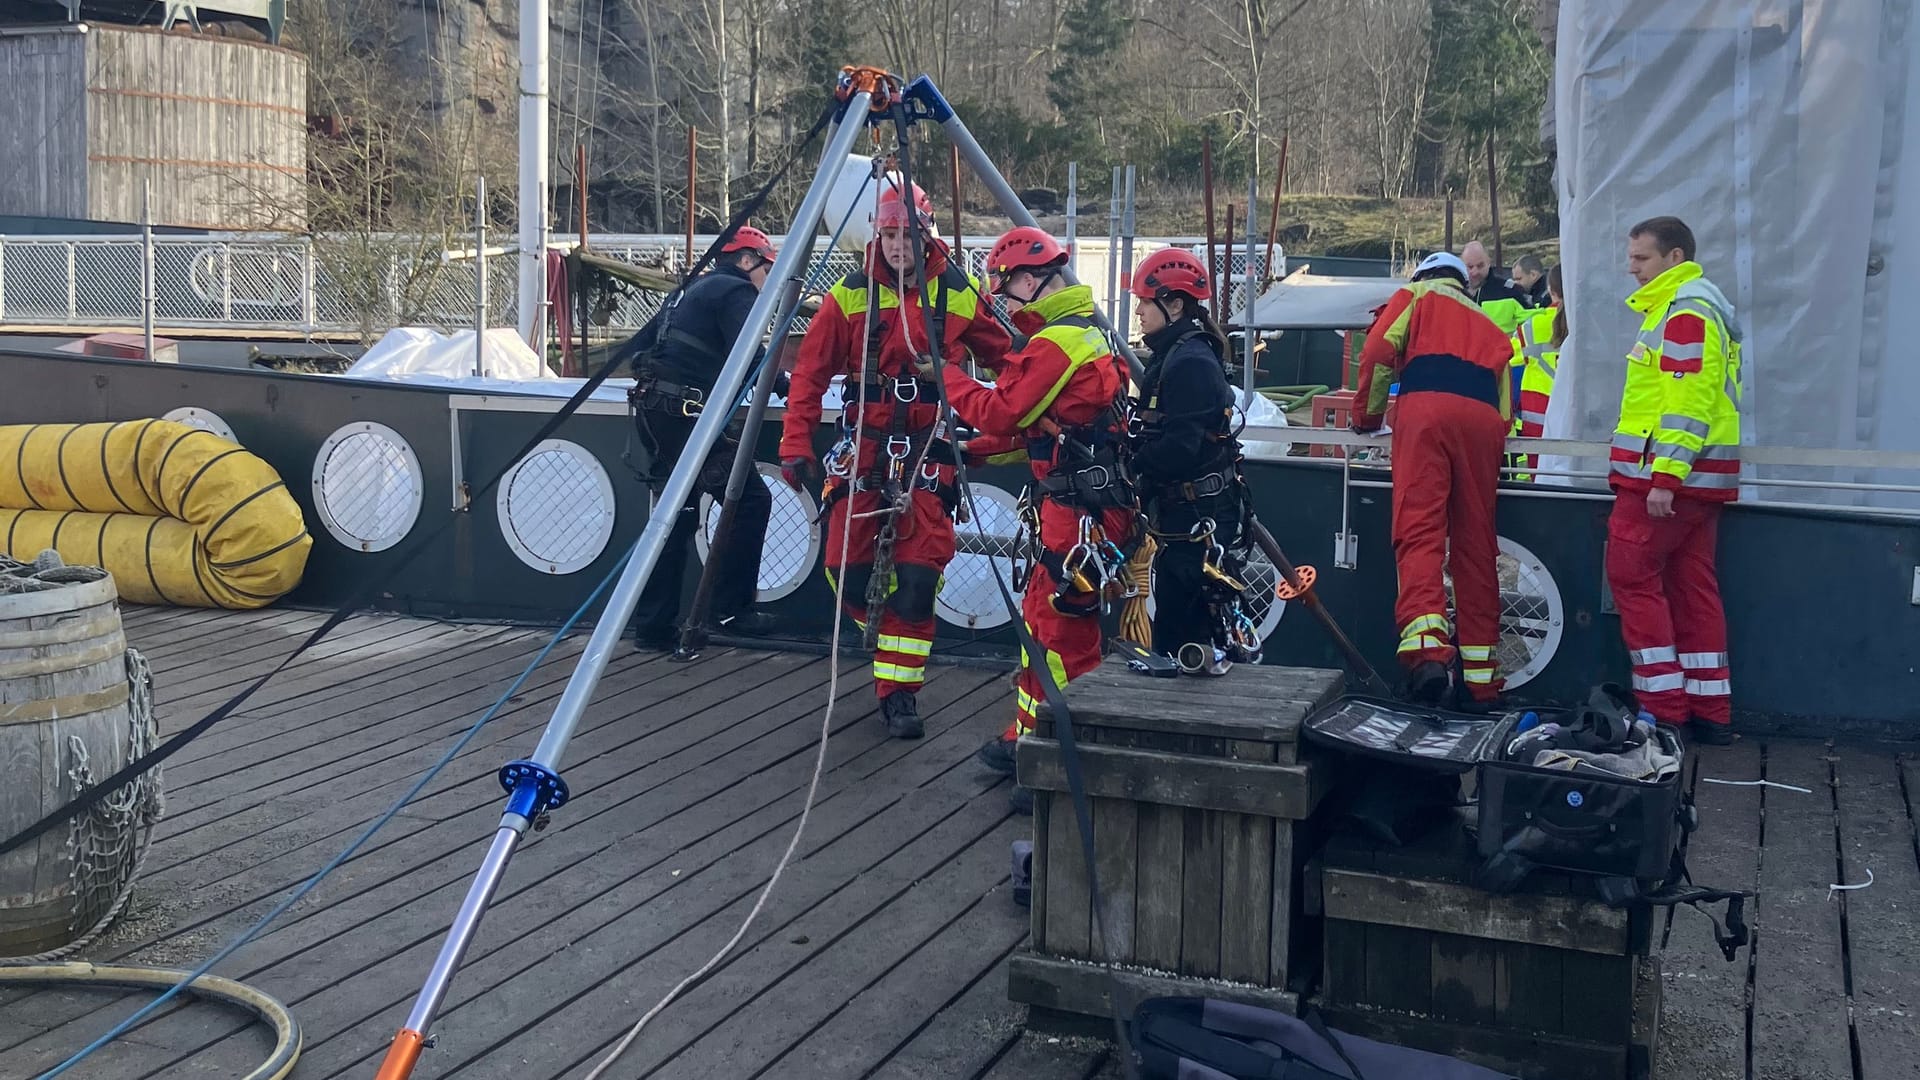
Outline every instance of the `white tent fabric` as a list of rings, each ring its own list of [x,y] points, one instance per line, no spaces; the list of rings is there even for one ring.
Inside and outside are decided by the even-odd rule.
[[[1404,283],[1398,279],[1315,275],[1302,268],[1287,276],[1264,291],[1253,305],[1251,323],[1255,330],[1315,329],[1364,329],[1372,323],[1372,310],[1386,303]]]
[[[1547,423],[1548,437],[1606,439],[1618,410],[1623,359],[1639,320],[1621,301],[1635,287],[1624,266],[1627,227],[1649,216],[1674,213],[1688,222],[1700,243],[1699,262],[1733,302],[1747,330],[1744,440],[1770,446],[1827,449],[1920,449],[1920,427],[1909,420],[1920,399],[1920,365],[1901,361],[1904,344],[1920,339],[1920,308],[1889,309],[1889,297],[1920,295],[1920,199],[1895,197],[1917,185],[1920,108],[1920,36],[1911,27],[1912,0],[1563,0],[1558,27],[1555,91],[1562,236],[1571,329]],[[1834,503],[1851,499],[1798,489],[1794,494]]]

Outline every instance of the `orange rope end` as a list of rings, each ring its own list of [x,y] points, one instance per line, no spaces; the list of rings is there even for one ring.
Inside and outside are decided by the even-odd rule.
[[[1313,589],[1317,576],[1313,566],[1301,565],[1294,568],[1299,585],[1297,589],[1283,578],[1276,586],[1275,595],[1282,600],[1293,600],[1305,597]]]
[[[376,1075],[376,1080],[408,1080],[425,1046],[425,1038],[422,1033],[402,1028],[396,1035]]]

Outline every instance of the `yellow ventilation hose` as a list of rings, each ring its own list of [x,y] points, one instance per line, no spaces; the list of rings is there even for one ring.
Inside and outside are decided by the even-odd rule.
[[[69,564],[101,566],[113,574],[122,599],[145,604],[246,609],[266,606],[298,585],[311,544],[301,510],[274,469],[252,453],[203,429],[162,420],[136,420],[113,423],[0,425],[0,550],[23,562],[51,547]]]

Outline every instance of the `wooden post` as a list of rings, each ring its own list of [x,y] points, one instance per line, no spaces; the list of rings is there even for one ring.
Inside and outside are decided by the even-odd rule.
[[[1495,267],[1504,266],[1495,157],[1495,139],[1491,130],[1487,138],[1487,164],[1489,184],[1489,199],[1490,219],[1493,241],[1493,263]]]
[[[1277,242],[1278,221],[1280,214],[1280,202],[1284,192],[1290,135],[1283,133],[1282,141],[1272,203],[1266,249],[1266,279],[1274,280],[1284,276],[1274,270],[1274,252]]]
[[[687,134],[687,178],[685,244],[685,272],[690,272],[694,264],[694,244],[697,198],[696,188],[697,174],[697,129],[690,125]]]
[[[1206,221],[1206,264],[1210,288],[1215,296],[1219,295],[1219,281],[1215,259],[1215,247],[1212,149],[1210,135],[1204,135],[1202,150],[1202,174],[1204,214]]]
[[[1446,196],[1445,205],[1443,249],[1450,252],[1454,249],[1454,242],[1455,202],[1453,193],[1449,192]]]

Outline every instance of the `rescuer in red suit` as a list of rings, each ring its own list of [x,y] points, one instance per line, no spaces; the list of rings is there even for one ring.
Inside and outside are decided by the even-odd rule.
[[[836,282],[811,321],[795,359],[780,448],[784,479],[798,491],[824,477],[811,443],[821,416],[821,398],[835,376],[845,374],[843,440],[829,456],[822,491],[828,575],[842,577],[844,610],[865,630],[869,613],[868,592],[885,525],[894,531],[873,663],[874,683],[889,734],[916,739],[924,732],[916,703],[935,631],[934,603],[942,572],[954,555],[955,457],[946,433],[937,429],[939,386],[916,373],[929,351],[929,324],[939,329],[943,356],[954,361],[970,354],[986,366],[997,366],[1010,347],[1010,337],[985,308],[982,289],[948,260],[946,248],[930,238],[925,249],[926,282],[916,282],[912,229],[931,231],[931,204],[916,184],[911,208],[895,189],[884,190],[874,216],[876,239],[868,246],[866,268]],[[866,386],[862,436],[854,446],[852,433],[862,385]],[[900,496],[907,509],[891,516],[882,511]],[[841,499],[852,499],[852,522]]]
[[[1397,657],[1408,672],[1407,696],[1419,702],[1440,703],[1450,688],[1453,661],[1459,659],[1466,708],[1496,703],[1501,687],[1497,672],[1500,602],[1497,574],[1496,493],[1511,417],[1509,365],[1512,349],[1508,336],[1466,295],[1467,269],[1457,256],[1438,252],[1421,261],[1411,284],[1395,293],[1376,320],[1363,347],[1352,427],[1361,433],[1380,429],[1392,383],[1399,385],[1392,449],[1392,533],[1399,583],[1395,617],[1400,633]],[[1444,570],[1453,576],[1455,621],[1448,618]]]
[[[1004,234],[989,252],[988,269],[994,292],[1005,301],[1018,331],[1029,336],[1024,347],[1004,357],[994,385],[981,384],[953,363],[943,369],[947,397],[960,420],[981,433],[967,445],[969,460],[1029,458],[1034,479],[1027,498],[1037,506],[1040,553],[1025,589],[1022,616],[1043,656],[1024,654],[1016,682],[1016,715],[1002,734],[979,751],[982,762],[1002,773],[1013,773],[1013,747],[1020,734],[1032,732],[1046,677],[1061,686],[1098,666],[1101,656],[1102,579],[1112,557],[1131,545],[1140,513],[1132,491],[1121,478],[1117,455],[1124,433],[1123,396],[1128,382],[1124,367],[1095,323],[1092,290],[1064,279],[1069,252],[1039,228],[1021,227]],[[1030,809],[1030,793],[1015,789],[1015,808]]]

